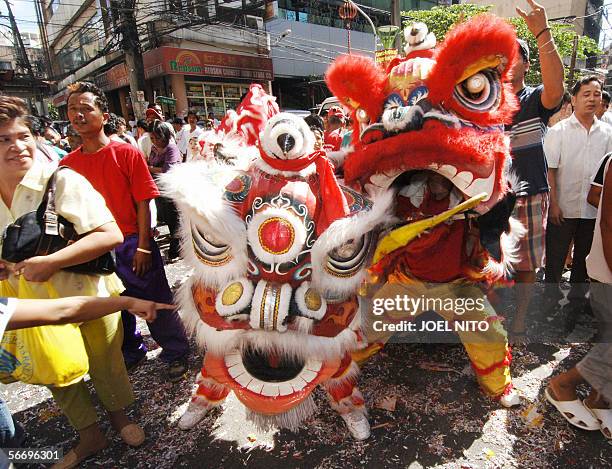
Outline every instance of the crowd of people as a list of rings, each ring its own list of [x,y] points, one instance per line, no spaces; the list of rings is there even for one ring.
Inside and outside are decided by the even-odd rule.
[[[113,426],[127,445],[140,446],[145,440],[144,431],[123,412],[134,400],[128,372],[145,360],[147,350],[134,315],[146,318],[151,335],[162,349],[159,359],[165,364],[168,381],[180,381],[188,370],[189,341],[177,311],[163,265],[180,257],[179,218],[173,201],[160,195],[156,182],[159,175],[184,162],[211,159],[203,149],[207,131],[219,123],[210,115],[205,128],[198,126],[198,115],[191,111],[183,118],[165,119],[159,104],[147,109],[145,119],[134,122],[110,113],[104,92],[89,82],[70,84],[67,110],[70,124],[62,135],[48,119],[31,116],[20,98],[0,96],[0,229],[4,230],[22,215],[38,209],[52,175],[56,177],[55,211],[73,225],[80,237],[66,248],[13,263],[0,261],[1,296],[20,299],[0,299],[0,330],[76,322],[86,350],[92,382]],[[564,313],[569,333],[581,313],[594,314],[599,323],[599,344],[573,369],[552,379],[545,396],[572,425],[589,430],[600,429],[606,438],[612,438],[612,351],[610,345],[612,287],[612,173],[609,169],[612,150],[612,112],[607,110],[611,99],[599,77],[581,77],[567,93],[564,87],[563,67],[543,11],[536,9],[524,18],[537,39],[543,83],[535,87],[524,85],[531,60],[527,44],[519,40],[520,59],[513,71],[512,86],[521,106],[508,130],[512,146],[512,189],[517,197],[513,214],[525,226],[526,234],[515,248],[518,258],[514,276],[517,286],[517,313],[509,329],[517,342],[528,332],[528,313],[538,270],[544,273],[547,307]],[[78,443],[55,467],[70,468],[109,445],[84,382],[80,378],[74,382],[48,386],[53,397],[81,438]],[[313,114],[305,119],[316,139],[315,150],[325,151],[336,164],[337,175],[342,175],[342,151],[351,142],[348,117],[339,105],[320,115]],[[95,259],[112,249],[115,254],[115,273],[101,277],[65,269]],[[0,416],[2,447],[20,446],[24,432],[3,406]],[[155,238],[157,224],[166,224],[171,236],[165,261]],[[566,266],[571,266],[569,301],[560,306],[564,296],[559,286]],[[594,390],[584,403],[577,398],[576,386],[586,380]],[[56,171],[58,165],[70,170]]]
[[[586,76],[576,81],[568,94],[565,90],[563,65],[550,30],[545,9],[531,1],[532,11],[528,14],[517,8],[537,42],[543,84],[536,87],[525,86],[525,77],[530,65],[530,51],[526,41],[518,40],[520,57],[513,71],[512,87],[519,99],[520,107],[510,130],[511,138],[513,189],[517,197],[513,214],[524,226],[526,233],[517,246],[518,260],[514,277],[517,287],[516,315],[511,326],[511,334],[520,341],[527,331],[526,316],[533,294],[537,270],[543,271],[545,284],[544,309],[557,311],[564,296],[559,287],[565,266],[571,269],[570,290],[562,310],[567,333],[573,329],[580,314],[589,313],[594,315],[598,324],[597,343],[576,367],[551,379],[545,391],[546,398],[570,424],[582,429],[600,430],[606,439],[612,437],[611,383],[612,379],[612,348],[610,344],[610,300],[612,277],[612,250],[610,200],[601,202],[598,196],[603,175],[607,172],[608,158],[612,142],[612,127],[608,124],[610,95],[604,91],[602,80],[595,76]],[[586,401],[578,400],[576,387],[586,381],[593,389]],[[607,178],[609,188],[612,176],[611,172]]]

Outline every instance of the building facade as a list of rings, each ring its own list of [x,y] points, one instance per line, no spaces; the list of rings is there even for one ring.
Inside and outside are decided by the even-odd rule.
[[[213,113],[217,117],[223,116],[227,110],[235,108],[251,83],[259,82],[269,89],[274,78],[272,62],[269,55],[269,40],[262,21],[264,2],[243,1],[229,2],[192,2],[188,0],[139,0],[135,14],[144,65],[145,89],[135,97],[130,95],[129,74],[117,32],[122,22],[116,8],[111,8],[110,0],[87,0],[80,6],[75,3],[67,4],[51,0],[44,9],[46,29],[55,77],[58,81],[58,91],[52,100],[59,109],[65,108],[67,96],[66,87],[77,80],[92,80],[107,92],[111,111],[130,119],[134,114],[133,98],[161,104],[167,117],[184,116],[191,108],[203,116]]]
[[[18,96],[25,100],[32,114],[46,114],[44,99],[49,93],[50,89],[47,79],[47,64],[44,51],[40,44],[38,33],[13,31],[12,37],[0,35],[0,92],[12,96]],[[24,46],[24,51],[32,71],[27,66],[17,38],[18,33]]]
[[[35,77],[46,77],[46,67],[44,55],[40,42],[38,33],[24,32],[20,34],[31,67],[32,66]],[[0,36],[0,70],[4,72],[9,71],[17,71],[22,68],[22,64],[18,63],[18,54],[16,48],[13,43],[7,36]]]
[[[266,11],[266,29],[270,35],[273,65],[275,78],[274,91],[282,108],[310,108],[321,102],[329,93],[323,81],[325,71],[336,56],[348,53],[349,34],[346,28],[346,21],[340,17],[339,9],[344,0],[279,0],[269,2]],[[350,45],[352,53],[373,56],[376,49],[375,36],[370,24],[363,15],[358,14],[350,22]],[[392,0],[360,0],[356,2],[372,21],[375,27],[391,24]],[[435,6],[451,4],[450,0],[431,1],[427,0],[397,0],[401,11],[420,9],[429,9]]]

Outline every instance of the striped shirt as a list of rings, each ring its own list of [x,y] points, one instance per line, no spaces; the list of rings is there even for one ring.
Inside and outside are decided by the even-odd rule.
[[[518,197],[533,195],[549,191],[547,175],[547,165],[543,147],[543,142],[549,119],[558,109],[550,110],[544,107],[541,102],[542,85],[535,87],[524,87],[517,95],[520,102],[520,109],[514,117],[513,124],[508,130],[511,142],[511,170],[514,174],[518,184],[513,189]]]

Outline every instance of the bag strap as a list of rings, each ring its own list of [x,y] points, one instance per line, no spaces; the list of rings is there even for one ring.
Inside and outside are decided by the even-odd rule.
[[[48,180],[43,198],[39,207],[39,213],[42,212],[42,221],[44,225],[44,233],[48,235],[59,235],[59,224],[58,215],[56,211],[55,199],[56,193],[56,177],[59,171],[65,168],[60,166],[56,169]]]

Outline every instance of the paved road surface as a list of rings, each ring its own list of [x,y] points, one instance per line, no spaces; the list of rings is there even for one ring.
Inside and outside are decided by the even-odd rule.
[[[97,457],[88,461],[81,467],[178,468],[182,467],[265,468],[414,468],[427,467],[454,468],[514,467],[529,468],[554,467],[595,468],[612,466],[612,449],[599,432],[586,432],[570,428],[558,414],[542,403],[542,380],[572,366],[589,348],[585,345],[532,344],[515,348],[513,370],[516,386],[526,403],[518,410],[505,410],[481,394],[462,347],[458,345],[393,344],[363,365],[360,385],[370,410],[372,437],[365,442],[355,443],[346,432],[341,419],[331,410],[320,392],[314,396],[320,410],[296,433],[275,429],[261,433],[246,421],[244,408],[231,396],[221,410],[215,410],[192,432],[181,432],[175,425],[189,398],[202,356],[200,352],[193,355],[189,377],[174,385],[165,381],[164,366],[156,359],[160,349],[147,337],[151,348],[147,361],[131,374],[137,400],[130,413],[143,425],[148,435],[145,445],[137,449],[128,449],[106,425],[112,444]],[[28,430],[30,447],[60,446],[67,452],[77,438],[45,388],[12,383],[1,390],[15,416]],[[179,262],[166,267],[171,284],[179,283],[189,272],[184,265]]]

